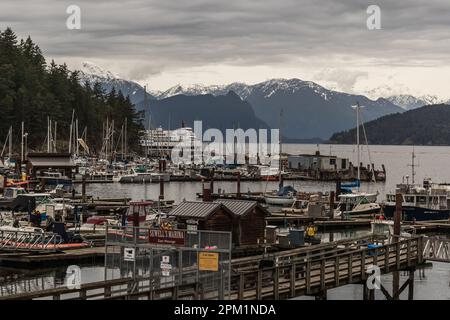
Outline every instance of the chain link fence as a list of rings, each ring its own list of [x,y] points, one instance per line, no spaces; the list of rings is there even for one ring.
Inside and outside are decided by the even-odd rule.
[[[193,231],[172,229],[168,230],[156,229],[145,227],[114,227],[108,226],[106,231],[105,280],[128,278],[134,279],[134,287],[127,288],[132,292],[159,289],[192,284],[196,284],[199,291],[197,295],[203,299],[224,299],[229,298],[230,292],[231,268],[231,232],[225,232],[197,230]]]

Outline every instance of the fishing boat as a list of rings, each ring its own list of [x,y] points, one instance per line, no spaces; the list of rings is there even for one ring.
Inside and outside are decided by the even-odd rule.
[[[396,194],[402,194],[402,220],[407,221],[445,220],[450,219],[450,185],[440,184],[433,184],[430,179],[425,179],[422,186],[415,184],[403,183],[396,186],[395,192],[389,193],[386,196],[386,200],[383,205],[384,209],[384,215],[389,219],[393,219],[396,208]]]

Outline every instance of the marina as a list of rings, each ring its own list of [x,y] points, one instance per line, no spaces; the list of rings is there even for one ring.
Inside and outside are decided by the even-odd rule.
[[[380,204],[377,210],[366,212],[354,210],[352,214],[342,214],[341,210],[361,206],[361,200],[346,203],[355,196],[344,191],[347,185],[339,179],[322,185],[312,182],[284,179],[260,181],[244,180],[239,173],[236,179],[218,180],[210,166],[199,181],[172,181],[159,175],[171,165],[169,160],[154,161],[157,183],[146,182],[122,183],[112,176],[109,184],[90,182],[83,175],[80,183],[71,184],[68,177],[59,182],[60,176],[54,174],[53,180],[20,183],[20,187],[13,187],[15,180],[11,183],[5,182],[0,241],[0,268],[59,268],[70,265],[90,263],[107,266],[111,254],[116,259],[124,253],[119,246],[108,248],[108,228],[122,228],[127,225],[158,230],[187,230],[194,233],[203,230],[230,232],[232,249],[226,253],[232,258],[230,275],[217,275],[231,280],[216,280],[214,288],[204,289],[196,279],[170,277],[168,284],[158,269],[147,266],[142,279],[125,277],[123,272],[102,283],[85,283],[80,291],[59,287],[44,290],[38,293],[30,291],[3,296],[2,299],[19,299],[76,297],[89,299],[182,298],[202,298],[259,299],[264,298],[281,299],[313,296],[320,300],[328,297],[327,292],[356,283],[363,283],[367,276],[361,265],[361,259],[374,261],[372,247],[378,260],[377,265],[387,274],[399,271],[413,273],[426,266],[426,261],[448,263],[449,242],[440,236],[448,234],[450,227],[449,219],[409,219],[401,214],[402,234],[418,241],[395,249],[393,216],[384,215],[384,210],[390,205],[388,193],[385,201],[378,202],[379,190],[359,194],[370,203]],[[324,261],[312,257],[309,272],[307,263],[282,265],[278,256],[291,262],[290,253],[305,250],[324,252],[330,248],[354,248],[369,248],[369,252],[345,255],[345,250],[327,254]],[[273,194],[288,194],[294,200],[278,202],[268,201],[267,189],[278,188],[282,180],[284,187]],[[187,275],[198,268],[196,259],[184,257],[192,264],[181,267],[173,266],[173,272]],[[27,228],[27,220],[39,208],[42,221],[38,229]],[[261,227],[257,227],[259,218],[249,216],[250,226],[245,220],[246,210],[252,211],[260,207]],[[160,278],[165,284],[154,288],[145,284],[147,276]],[[402,296],[403,290],[389,292],[384,287],[384,299],[390,299]],[[48,193],[29,193],[27,187],[37,184]],[[40,228],[47,229],[49,216],[54,230],[38,238]],[[190,188],[191,192],[181,192],[181,199],[172,190],[183,186]],[[362,294],[361,299],[374,299],[374,293],[366,290]],[[386,188],[386,182],[362,184],[361,188],[377,185]],[[334,235],[347,232],[355,235],[340,239]],[[431,190],[443,186],[426,180]],[[252,264],[269,264],[252,272]],[[28,201],[16,199],[34,199],[35,207],[30,209]],[[160,245],[150,250],[175,250]],[[91,287],[93,292],[104,289],[104,294],[90,295]],[[14,230],[13,223],[18,217],[20,228]],[[238,230],[250,237],[237,238]],[[15,208],[15,215],[8,215],[8,208]],[[402,289],[415,280],[409,277]],[[120,192],[122,184],[131,194]],[[382,232],[381,238],[373,238],[376,232]],[[57,186],[64,180],[67,189]],[[407,298],[415,298],[412,288]],[[135,190],[145,190],[141,197]],[[128,289],[137,284],[136,291]],[[270,261],[278,262],[271,268]],[[432,194],[445,195],[432,190]],[[62,224],[63,229],[54,227]],[[226,193],[225,188],[233,192]],[[250,229],[241,229],[248,225]]]

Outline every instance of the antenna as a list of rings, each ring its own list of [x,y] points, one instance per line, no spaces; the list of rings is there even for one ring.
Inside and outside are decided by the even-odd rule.
[[[408,164],[409,167],[411,167],[412,184],[414,185],[415,183],[415,177],[416,173],[415,169],[418,165],[415,164],[415,159],[416,157],[414,147],[413,145],[412,157],[411,160],[412,158],[411,164]]]

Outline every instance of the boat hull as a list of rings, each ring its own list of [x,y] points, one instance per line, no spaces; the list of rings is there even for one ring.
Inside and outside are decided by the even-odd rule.
[[[402,206],[402,220],[407,221],[412,221],[416,220],[416,221],[439,220],[446,220],[450,218],[450,209],[433,209],[411,206]],[[395,211],[395,205],[385,205],[384,210],[384,215],[388,218],[393,218]]]
[[[264,198],[266,203],[272,205],[292,205],[292,203],[296,200],[293,198],[287,197],[269,196],[265,196]]]

